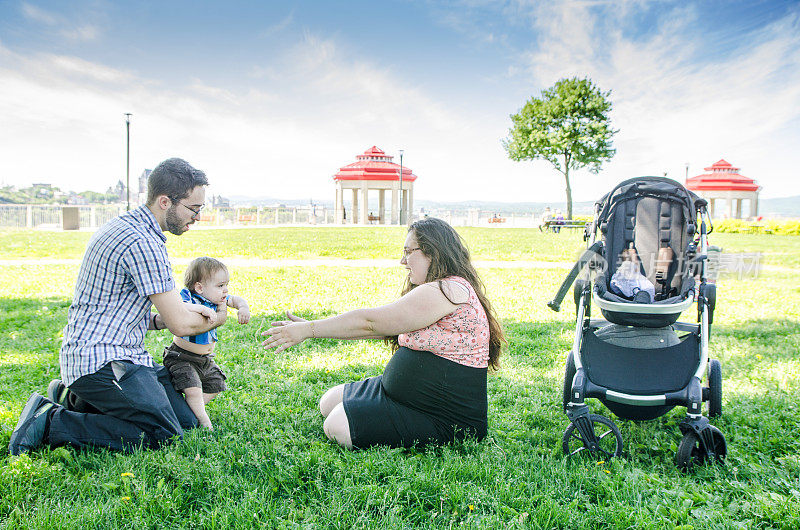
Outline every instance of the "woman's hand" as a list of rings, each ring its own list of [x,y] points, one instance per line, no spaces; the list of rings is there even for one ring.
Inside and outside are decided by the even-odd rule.
[[[307,322],[307,319],[296,316],[289,311],[287,311],[286,314],[288,320],[275,321],[270,324],[273,326],[284,326],[291,323],[296,322]]]
[[[279,353],[288,348],[299,343],[312,336],[312,331],[311,324],[301,318],[300,321],[284,321],[273,323],[273,327],[266,331],[262,332],[262,336],[268,337],[262,342],[262,346],[266,348],[276,348],[275,353]],[[287,313],[290,319],[294,317],[291,313]]]

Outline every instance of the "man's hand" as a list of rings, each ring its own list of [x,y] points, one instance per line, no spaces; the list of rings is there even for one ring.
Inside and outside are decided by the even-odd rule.
[[[150,294],[150,299],[160,315],[161,319],[173,335],[177,337],[185,337],[200,334],[224,324],[227,317],[227,312],[223,306],[223,315],[215,314],[213,310],[198,304],[188,304],[182,300],[177,288],[163,293]]]
[[[185,308],[190,311],[195,312],[206,318],[209,324],[214,324],[217,317],[217,313],[210,308],[200,304],[185,304]]]

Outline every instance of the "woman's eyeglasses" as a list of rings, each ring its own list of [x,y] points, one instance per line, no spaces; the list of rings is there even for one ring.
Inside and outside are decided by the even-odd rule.
[[[403,259],[407,259],[409,255],[413,253],[414,251],[421,250],[420,247],[418,247],[409,249],[404,248],[402,252],[402,257]]]

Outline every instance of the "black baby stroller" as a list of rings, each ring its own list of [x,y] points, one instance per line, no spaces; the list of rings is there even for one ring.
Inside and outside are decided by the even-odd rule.
[[[549,306],[556,311],[573,282],[577,316],[573,347],[566,363],[562,402],[570,423],[563,436],[563,450],[568,456],[587,451],[605,459],[622,454],[622,435],[611,419],[590,413],[585,398],[597,398],[610,410],[623,419],[648,420],[662,416],[675,406],[686,406],[687,413],[679,428],[683,434],[676,457],[677,466],[685,469],[702,460],[721,460],[727,453],[724,435],[702,414],[701,404],[708,401],[708,416],[721,415],[722,380],[720,362],[708,358],[708,343],[716,296],[715,285],[706,281],[707,234],[712,228],[705,201],[674,180],[660,177],[643,177],[622,182],[596,203],[594,221],[584,230],[588,248],[581,256]],[[677,322],[681,314],[697,299],[697,324]],[[605,319],[590,319],[591,304],[597,305]],[[598,229],[603,238],[596,242]],[[705,374],[707,387],[700,383]]]

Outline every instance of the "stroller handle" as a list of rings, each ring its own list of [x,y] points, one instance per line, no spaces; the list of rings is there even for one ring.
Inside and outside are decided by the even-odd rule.
[[[554,299],[547,303],[548,307],[554,311],[559,313],[561,304],[569,289],[585,266],[593,259],[595,255],[600,255],[599,251],[603,246],[602,241],[598,241],[593,244],[585,251],[574,265],[560,287]]]

